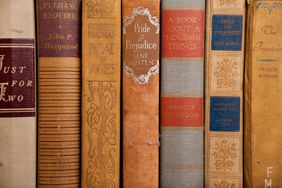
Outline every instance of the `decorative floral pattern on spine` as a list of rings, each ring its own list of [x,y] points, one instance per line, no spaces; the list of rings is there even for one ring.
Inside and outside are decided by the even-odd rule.
[[[218,0],[212,1],[207,1],[207,14],[206,18],[207,22],[206,33],[206,56],[205,73],[206,77],[205,94],[206,97],[205,102],[206,106],[205,115],[205,188],[217,187],[219,188],[226,187],[243,188],[243,155],[242,151],[243,141],[242,136],[243,122],[243,80],[244,60],[245,16],[245,0],[224,1]]]

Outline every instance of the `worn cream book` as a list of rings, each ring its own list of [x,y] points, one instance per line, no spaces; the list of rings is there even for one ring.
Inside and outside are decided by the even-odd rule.
[[[242,188],[243,178],[243,158],[242,145],[243,141],[242,137],[243,121],[243,77],[244,59],[245,17],[245,0],[236,0],[228,1],[214,0],[212,1],[207,1],[206,53],[205,76],[206,74],[205,93],[206,100],[205,123],[205,188],[212,188],[227,187],[238,188]]]
[[[282,159],[281,161],[282,148],[282,69],[282,1],[267,1],[251,0],[248,5],[247,43],[246,47],[247,51],[246,55],[245,104],[244,161],[244,188],[278,188],[282,187]]]
[[[36,188],[36,133],[35,86],[35,31],[34,8],[34,0],[1,0],[0,7],[0,188]]]

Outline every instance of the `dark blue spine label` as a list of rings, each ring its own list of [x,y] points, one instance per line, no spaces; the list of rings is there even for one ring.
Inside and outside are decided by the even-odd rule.
[[[210,130],[213,131],[226,131],[235,132],[240,131],[240,98],[238,97],[211,97],[210,100]]]
[[[212,20],[212,44],[211,49],[214,50],[235,51],[241,51],[242,47],[242,32],[243,24],[242,26],[243,21],[243,17],[238,15],[239,16],[229,15],[213,15]]]

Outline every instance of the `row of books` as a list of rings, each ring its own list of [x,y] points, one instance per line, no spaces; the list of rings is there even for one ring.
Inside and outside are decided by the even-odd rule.
[[[202,187],[219,188],[278,188],[282,186],[282,161],[280,157],[282,150],[282,72],[281,68],[282,54],[282,0],[276,0],[180,0],[2,0],[0,11],[0,188],[11,188],[54,187],[113,188],[119,187],[132,188],[198,188]]]

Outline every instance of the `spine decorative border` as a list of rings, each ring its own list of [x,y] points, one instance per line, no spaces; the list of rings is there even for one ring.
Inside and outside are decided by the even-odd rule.
[[[88,99],[90,106],[87,112],[87,122],[90,129],[88,133],[88,142],[89,146],[88,155],[89,158],[88,163],[89,163],[87,171],[87,187],[91,187],[95,188],[102,187],[109,188],[107,187],[114,188],[119,186],[114,183],[113,179],[115,176],[116,167],[114,161],[114,157],[115,147],[117,140],[117,134],[115,122],[116,114],[112,112],[116,104],[117,91],[111,82],[96,82],[90,81],[89,84],[90,97]]]
[[[157,34],[159,33],[160,29],[159,19],[155,16],[151,16],[150,12],[148,8],[145,8],[141,6],[134,8],[134,9],[131,16],[130,17],[126,16],[123,21],[123,34],[126,34],[126,27],[132,23],[133,23],[134,20],[136,16],[140,15],[141,16],[147,16],[151,24],[155,26],[157,28],[156,33]]]
[[[269,3],[265,2],[258,2],[256,5],[256,9],[258,9],[262,8],[267,10],[269,14],[270,16],[272,12],[274,9],[282,8],[282,3],[280,2]]]
[[[126,74],[126,75],[131,76],[136,83],[141,84],[143,85],[148,83],[151,76],[154,75],[158,75],[159,73],[159,61],[157,61],[157,64],[155,66],[151,67],[147,73],[148,74],[142,74],[138,76],[135,75],[133,69],[129,67],[129,66],[125,64],[124,66],[124,70]]]

